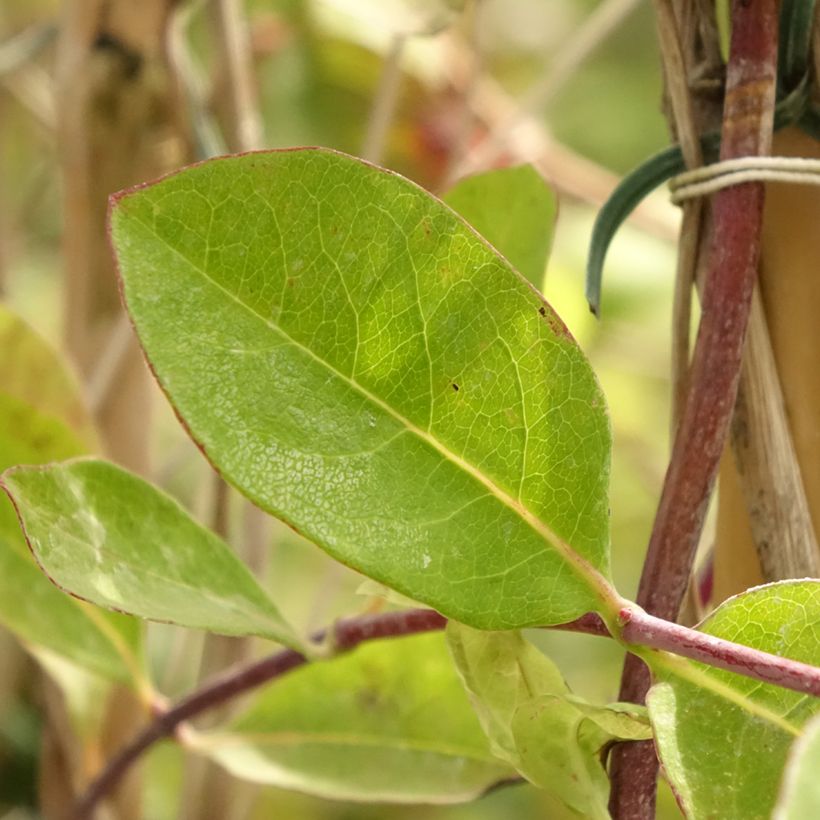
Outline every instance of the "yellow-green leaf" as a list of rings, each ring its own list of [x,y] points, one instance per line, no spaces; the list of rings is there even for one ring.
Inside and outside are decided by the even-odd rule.
[[[226,478],[263,508],[281,517],[344,563],[465,623],[495,629],[566,621],[600,605],[609,592],[608,491],[610,432],[601,391],[587,361],[554,312],[518,274],[446,206],[407,180],[335,152],[312,149],[256,154],[211,161],[116,198],[111,224],[127,305],[155,374],[191,433]]]

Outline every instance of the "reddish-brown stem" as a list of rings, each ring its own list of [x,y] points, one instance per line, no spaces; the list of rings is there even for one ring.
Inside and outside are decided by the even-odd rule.
[[[664,650],[765,682],[820,696],[820,667],[814,667],[707,635],[652,616],[637,608],[627,606],[619,614],[620,638],[629,644]],[[75,807],[72,817],[76,820],[86,820],[91,817],[95,808],[133,764],[156,742],[177,732],[183,723],[236,697],[286,674],[308,662],[304,655],[292,649],[286,649],[245,666],[229,670],[168,709],[160,711],[152,722],[109,762]],[[342,620],[333,627],[333,647],[337,655],[349,651],[366,641],[442,630],[448,621],[434,610],[414,609]],[[611,635],[598,614],[588,613],[573,621],[548,628],[602,636]],[[329,632],[324,630],[312,636],[315,641],[323,641]]]
[[[292,649],[286,649],[245,666],[229,670],[194,692],[169,709],[159,712],[153,721],[109,762],[77,803],[73,813],[74,820],[85,820],[91,817],[95,808],[139,758],[156,742],[174,734],[184,722],[226,703],[244,693],[284,675],[308,662],[304,655]],[[448,621],[434,610],[416,609],[342,620],[333,627],[333,648],[338,655],[349,651],[366,641],[442,630]],[[555,629],[608,637],[610,633],[597,613],[589,613],[569,623],[556,625]],[[316,642],[325,641],[328,631],[322,630],[311,637]]]
[[[218,706],[248,691],[277,678],[305,664],[308,660],[303,654],[291,649],[285,649],[241,668],[229,670],[186,697],[174,706],[162,712],[135,738],[116,755],[90,785],[75,807],[72,816],[76,820],[87,820],[92,817],[95,808],[128,770],[154,743],[173,734],[183,722]],[[339,621],[333,629],[333,646],[337,653],[350,651],[364,641],[442,630],[447,620],[434,610],[418,609],[387,613]],[[314,640],[323,641],[328,631],[324,630],[313,636]]]
[[[622,632],[620,637],[627,643],[671,652],[677,655],[795,691],[820,697],[820,668],[721,639],[650,615],[639,609],[626,608],[621,613]]]
[[[702,299],[702,317],[690,372],[689,388],[678,428],[640,584],[637,603],[649,613],[669,621],[675,620],[684,596],[735,401],[746,328],[758,264],[764,190],[761,183],[748,183],[725,189],[714,196],[712,211],[712,243]],[[721,159],[769,153],[775,96],[779,2],[775,0],[732,0],[732,34],[722,132]],[[610,811],[615,819],[644,820],[654,817],[657,762],[651,742],[622,744],[612,754]],[[629,655],[625,664],[620,699],[642,703],[650,683],[648,670],[637,657]]]

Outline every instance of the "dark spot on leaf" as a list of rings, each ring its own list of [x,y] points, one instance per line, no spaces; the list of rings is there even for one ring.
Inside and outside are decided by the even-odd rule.
[[[452,382],[452,387],[456,393],[457,391],[458,393],[459,389],[460,389],[458,384],[454,382],[453,384]]]
[[[542,316],[546,316],[546,310],[544,306],[542,306],[539,308],[539,312]]]
[[[360,707],[365,711],[377,711],[383,704],[384,699],[378,689],[374,687],[369,687],[361,689],[357,692],[356,697]]]

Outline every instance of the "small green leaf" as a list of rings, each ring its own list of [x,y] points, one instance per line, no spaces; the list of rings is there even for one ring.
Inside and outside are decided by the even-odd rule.
[[[223,541],[194,521],[175,501],[141,479],[109,463],[92,460],[80,460],[38,468],[17,468],[5,473],[1,482],[17,508],[29,543],[42,568],[56,584],[76,596],[99,605],[141,617],[232,635],[258,635],[299,648],[298,640],[253,576]]]
[[[19,464],[36,464],[84,455],[88,452],[84,443],[64,421],[40,410],[16,396],[7,394],[0,387],[0,470]],[[13,509],[7,499],[0,497],[0,530],[10,533],[19,534],[19,525]],[[0,378],[2,374],[2,364],[0,364]]]
[[[451,621],[447,627],[448,644],[460,675],[495,754],[503,759],[514,761],[518,758],[512,727],[512,718],[520,704],[545,693],[556,692],[564,693],[568,690],[559,670],[545,655],[516,632],[491,633],[474,630]]]
[[[20,318],[0,303],[0,471],[18,464],[35,464],[87,454],[97,443],[89,415],[80,396],[78,385],[56,352]],[[20,532],[17,520],[9,503],[0,498],[0,528],[10,533]]]
[[[533,783],[553,795],[586,820],[609,820],[608,809],[609,781],[602,762],[603,749],[613,738],[593,722],[586,720],[583,714],[569,701],[559,695],[545,695],[522,703],[513,716],[512,728],[518,756],[517,768]]]
[[[429,634],[364,645],[351,654],[302,667],[263,691],[256,701],[225,730],[193,737],[193,746],[241,778],[334,799],[402,803],[450,803],[471,800],[514,773],[492,755],[455,673],[441,634]]]
[[[140,623],[119,614],[103,611],[71,597],[58,590],[39,569],[27,549],[11,502],[0,492],[0,621],[40,659],[48,651],[107,681],[129,682],[146,692],[150,689],[144,678]],[[0,471],[19,463],[37,464],[87,453],[96,439],[76,382],[57,355],[30,327],[0,304]]]
[[[73,374],[52,348],[20,318],[0,303],[0,351],[2,355],[0,362],[0,396],[14,398],[37,411],[39,416],[46,416],[60,421],[62,426],[72,431],[87,451],[95,446],[97,439],[89,413],[80,393],[79,386]],[[0,425],[0,430],[7,429],[14,432],[15,427],[4,427],[4,420]],[[11,463],[3,457],[4,467]]]
[[[541,290],[552,241],[557,205],[555,195],[544,179],[532,165],[523,165],[518,167],[495,169],[462,179],[444,195],[443,199],[509,260],[511,264],[535,286]]]
[[[602,750],[614,739],[648,739],[651,735],[645,711],[640,707],[624,704],[601,706],[590,704],[570,693],[557,667],[517,632],[490,633],[477,631],[452,622],[447,627],[448,641],[458,669],[495,754],[517,768],[527,779],[544,789],[585,818],[608,818],[607,806],[609,783],[602,762]]]
[[[111,220],[126,301],[153,370],[195,439],[226,478],[260,506],[282,518],[347,565],[460,621],[495,629],[563,622],[600,607],[609,589],[608,486],[610,433],[603,397],[587,361],[552,310],[517,273],[445,205],[403,178],[327,150],[298,150],[226,158],[199,165],[116,198]]]
[[[140,642],[139,624],[121,615],[98,610],[59,591],[40,571],[19,538],[0,533],[0,617],[4,625],[24,641],[34,646],[42,646],[109,680],[129,681],[134,677],[141,677]],[[0,503],[7,503],[4,497]]]
[[[709,818],[720,805],[720,820],[753,820],[771,817],[789,750],[808,719],[820,709],[820,701],[812,697],[665,654],[648,654],[657,682],[650,691],[647,701],[662,764],[688,818]],[[725,602],[699,627],[703,632],[765,651],[815,665],[820,664],[820,581],[796,581],[778,583],[752,589]]]
[[[820,817],[820,779],[817,774],[820,770],[820,716],[816,716],[805,725],[802,736],[792,745],[787,762],[781,790],[772,820],[803,820]]]

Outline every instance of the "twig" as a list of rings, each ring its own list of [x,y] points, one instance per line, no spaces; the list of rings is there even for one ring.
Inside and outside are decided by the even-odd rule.
[[[74,808],[71,816],[77,820],[89,820],[98,804],[110,791],[133,764],[157,741],[173,734],[183,722],[219,706],[241,694],[273,680],[307,663],[308,659],[296,650],[286,649],[237,670],[228,671],[163,712],[109,762],[101,773],[91,784]],[[350,651],[365,641],[402,636],[443,629],[447,620],[433,610],[407,610],[341,621],[332,629],[334,650],[338,654]],[[315,641],[324,641],[327,632],[323,631],[313,636]]]
[[[693,629],[654,617],[639,609],[626,608],[622,611],[620,620],[623,625],[621,637],[626,643],[667,651],[676,655],[749,677],[762,682],[779,686],[801,693],[820,697],[820,668],[718,638]]]
[[[226,146],[221,132],[206,103],[206,85],[201,68],[197,62],[188,42],[188,31],[193,15],[197,8],[196,3],[183,6],[173,18],[165,44],[166,60],[173,69],[174,93],[178,104],[174,110],[176,130],[184,137],[186,153],[195,159],[202,160],[225,154]]]
[[[556,54],[541,77],[524,93],[517,108],[497,123],[491,131],[468,155],[453,172],[451,180],[492,164],[507,144],[513,132],[535,112],[541,112],[546,108],[577,70],[589,57],[613,32],[639,4],[638,0],[603,0],[585,20],[576,32]]]
[[[606,201],[619,180],[613,173],[553,139],[540,121],[530,115],[524,115],[515,131],[507,134],[500,147],[511,162],[533,162],[560,193],[599,208]],[[470,102],[475,118],[491,131],[518,110],[518,105],[491,76],[484,74],[478,78]],[[652,235],[668,241],[676,240],[678,233],[678,220],[675,208],[661,194],[653,194],[641,203],[630,215],[629,219],[635,226]]]
[[[27,28],[8,39],[0,43],[0,76],[4,76],[15,72],[35,58],[56,39],[57,27],[54,23],[38,23]]]
[[[764,682],[820,697],[820,667],[815,667],[718,638],[651,616],[637,607],[628,604],[618,614],[619,638],[629,645],[659,649]],[[306,656],[292,649],[286,649],[242,667],[227,671],[166,710],[159,711],[153,722],[146,727],[107,764],[75,806],[72,816],[76,820],[88,820],[95,808],[128,770],[154,743],[175,733],[182,737],[183,723],[224,704],[309,662]],[[341,620],[330,630],[321,630],[312,636],[312,641],[327,643],[328,635],[332,635],[331,647],[336,658],[365,642],[442,630],[448,624],[445,617],[431,609],[410,609]],[[611,635],[598,614],[590,613],[573,621],[547,628],[606,637]]]
[[[216,62],[214,68],[215,81],[213,91],[214,103],[221,113],[220,120],[227,144],[232,151],[247,151],[259,149],[263,144],[262,123],[258,108],[254,83],[247,23],[241,9],[241,0],[210,0],[210,14],[216,49]]]
[[[65,351],[74,361],[84,380],[88,379],[101,349],[122,310],[105,229],[105,202],[110,192],[155,176],[167,169],[175,145],[169,126],[168,72],[161,49],[176,2],[163,0],[88,2],[84,0],[65,0],[62,9],[53,75],[47,75],[42,87],[50,93],[55,109],[55,136],[59,151],[62,201],[63,299]],[[124,356],[111,389],[96,418],[100,440],[108,456],[131,470],[147,473],[149,458],[151,379],[136,344]],[[109,709],[95,739],[94,753],[105,755],[135,731],[145,717],[130,691],[117,686],[108,697]],[[142,812],[139,777],[123,783],[111,801],[119,818],[136,818]],[[35,64],[15,76],[18,83],[23,73],[36,81]],[[82,749],[80,738],[73,736],[65,741]],[[60,813],[74,796],[65,794]]]
[[[758,263],[764,191],[760,183],[750,183],[723,190],[715,195],[711,217],[713,242],[704,286],[702,319],[689,378],[689,390],[675,440],[638,593],[638,604],[652,614],[671,621],[676,619],[686,588],[735,401],[745,334]],[[761,0],[753,5],[735,0],[732,9],[733,24],[720,159],[766,154],[770,148],[775,91],[779,3],[775,0]],[[645,743],[620,746],[613,755],[611,809],[615,818],[634,820],[652,817],[658,765],[651,747]],[[649,686],[649,672],[637,657],[627,656],[620,698],[642,703]]]
[[[403,33],[397,33],[393,37],[386,57],[368,121],[360,156],[370,162],[379,163],[383,156],[387,133],[394,115],[401,77],[401,60],[408,36]]]
[[[765,579],[771,581],[791,578],[820,576],[820,555],[805,490],[789,425],[759,289],[755,288],[749,322],[749,331],[744,354],[740,387],[732,422],[732,443],[753,536]]]
[[[463,50],[468,60],[459,60],[462,65],[462,80],[458,89],[459,95],[455,105],[455,120],[457,124],[454,130],[455,137],[450,145],[446,171],[443,176],[442,187],[447,188],[454,179],[468,149],[471,135],[474,125],[474,118],[472,101],[480,78],[483,64],[480,31],[480,0],[472,0],[465,8],[463,14],[464,33],[462,36]]]
[[[53,138],[56,123],[55,104],[55,96],[51,79],[45,69],[38,65],[25,65],[17,70],[14,74],[5,76],[0,79],[9,93],[32,115],[49,139]]]
[[[33,65],[33,61],[55,40],[58,30],[54,22],[34,25],[0,43],[0,82],[34,117],[44,130],[48,138],[52,141],[55,124],[55,108],[52,84],[47,72],[41,66]]]
[[[88,405],[93,414],[98,414],[110,393],[111,389],[122,369],[123,364],[130,347],[134,342],[134,337],[130,321],[124,312],[117,317],[97,361],[92,365],[87,387]]]
[[[686,379],[689,363],[691,300],[697,264],[703,202],[699,199],[685,202],[678,249],[678,258],[673,303],[672,344],[672,394],[671,431],[674,436],[685,400]],[[653,4],[663,64],[665,84],[671,105],[675,128],[687,168],[695,168],[702,165],[703,159],[688,81],[689,71],[684,55],[680,32],[672,5],[666,0],[654,0]]]

